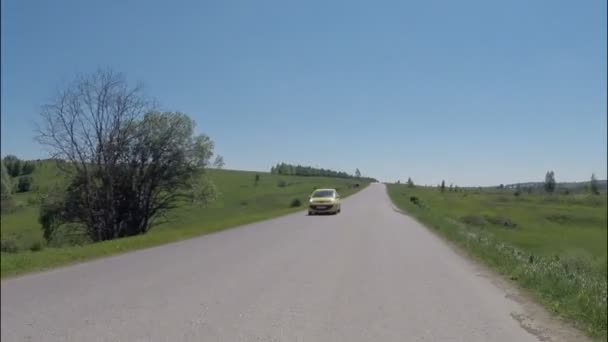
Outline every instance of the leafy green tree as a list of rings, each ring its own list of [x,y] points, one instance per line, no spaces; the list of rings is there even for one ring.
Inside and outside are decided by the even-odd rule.
[[[260,180],[260,176],[259,174],[255,174],[254,181],[254,186],[257,186]]]
[[[415,185],[413,181],[410,177],[408,177],[407,184],[407,186],[411,188],[415,187]]]
[[[355,178],[361,178],[361,173],[359,169],[357,168],[355,172]]]
[[[445,185],[445,181],[443,179],[440,186],[440,191],[443,192],[444,192],[446,187]]]
[[[547,193],[552,193],[555,191],[556,187],[556,182],[553,171],[548,171],[545,176],[544,189]]]

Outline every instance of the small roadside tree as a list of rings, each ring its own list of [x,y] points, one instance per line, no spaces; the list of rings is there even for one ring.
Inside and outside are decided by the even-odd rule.
[[[593,175],[592,173],[589,186],[590,192],[595,195],[599,195],[599,188],[597,180],[594,173]]]
[[[225,163],[223,158],[221,155],[217,155],[213,162],[213,167],[217,169],[221,169],[224,167]]]
[[[156,112],[153,103],[143,93],[141,86],[130,87],[122,74],[109,70],[99,70],[95,73],[78,78],[64,89],[59,89],[56,98],[42,109],[38,138],[39,142],[49,147],[55,160],[63,161],[57,164],[70,178],[68,189],[51,203],[42,206],[39,219],[46,236],[53,236],[52,232],[63,225],[83,227],[92,241],[101,241],[147,233],[157,219],[176,206],[178,202],[193,195],[192,184],[199,181],[213,154],[213,143],[208,136],[194,134],[195,122],[182,112]]]
[[[357,168],[355,172],[355,176],[356,178],[360,178],[361,177],[361,173],[359,169]]]
[[[254,186],[257,186],[260,180],[260,175],[258,174],[256,174],[254,178]]]
[[[516,195],[516,197],[520,196],[521,192],[521,185],[519,184],[517,184],[516,187],[514,194],[515,197]]]
[[[411,188],[415,187],[415,185],[413,181],[410,177],[408,177],[407,184],[407,186]]]
[[[443,179],[440,186],[440,191],[443,192],[444,192],[446,187],[445,185],[445,181]]]
[[[550,194],[554,192],[556,188],[556,182],[553,171],[548,171],[545,176],[544,189],[547,193],[551,193]]]

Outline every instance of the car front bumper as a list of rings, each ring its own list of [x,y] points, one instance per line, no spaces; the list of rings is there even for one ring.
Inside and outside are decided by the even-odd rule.
[[[308,211],[311,213],[327,213],[332,212],[337,210],[337,205],[333,204],[310,204],[309,207]]]

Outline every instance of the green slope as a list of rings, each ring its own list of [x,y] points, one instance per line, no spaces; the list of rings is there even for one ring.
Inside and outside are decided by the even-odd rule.
[[[605,193],[597,196],[588,194],[568,195],[555,195],[523,194],[516,196],[510,191],[493,191],[441,192],[436,188],[409,188],[405,185],[389,184],[387,189],[390,197],[397,206],[457,244],[472,255],[510,278],[539,298],[551,312],[570,319],[591,336],[604,341],[607,333],[607,250],[608,198]]]
[[[33,174],[34,182],[34,189],[31,193],[15,194],[15,200],[19,209],[10,213],[3,213],[1,219],[1,238],[3,243],[7,241],[17,246],[19,253],[2,253],[0,272],[3,277],[41,270],[118,253],[162,244],[192,237],[305,209],[304,207],[291,207],[292,201],[297,198],[305,206],[308,196],[314,188],[337,187],[343,196],[347,196],[361,189],[365,184],[360,187],[354,187],[355,180],[319,177],[282,176],[259,172],[224,170],[209,170],[208,175],[216,185],[220,193],[218,199],[206,207],[194,204],[185,204],[171,211],[166,220],[154,228],[146,235],[87,245],[81,247],[51,248],[47,247],[40,251],[33,252],[29,250],[32,245],[45,243],[40,226],[37,221],[38,209],[35,199],[42,193],[56,185],[61,185],[62,178],[55,165],[49,162],[42,162]],[[258,185],[254,182],[256,173],[260,175]]]

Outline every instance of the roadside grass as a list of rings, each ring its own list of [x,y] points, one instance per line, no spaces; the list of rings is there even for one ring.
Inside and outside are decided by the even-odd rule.
[[[296,199],[305,204],[314,188],[334,187],[339,189],[342,196],[348,196],[365,187],[365,182],[359,187],[355,187],[356,180],[320,177],[282,176],[259,172],[224,170],[208,170],[207,174],[217,187],[219,192],[218,198],[207,206],[190,203],[185,203],[172,211],[156,226],[148,233],[144,235],[79,246],[53,248],[46,246],[38,219],[38,204],[35,200],[44,189],[51,189],[54,183],[52,179],[57,177],[52,166],[38,169],[34,175],[34,181],[38,186],[37,191],[15,195],[16,208],[14,212],[2,214],[0,235],[3,242],[9,241],[17,247],[18,253],[1,253],[0,266],[0,274],[2,278],[48,269],[138,249],[160,245],[299,211],[303,211],[303,207],[291,206]],[[261,175],[259,181],[255,184],[255,174]],[[284,182],[285,186],[278,186],[278,182]]]
[[[606,341],[607,331],[607,197],[605,192],[599,196],[587,195],[552,196],[523,194],[516,197],[509,191],[486,192],[441,192],[435,188],[409,188],[405,185],[389,184],[386,190],[395,205],[467,251],[470,255],[490,266],[528,290],[552,312],[572,322],[593,338]]]

